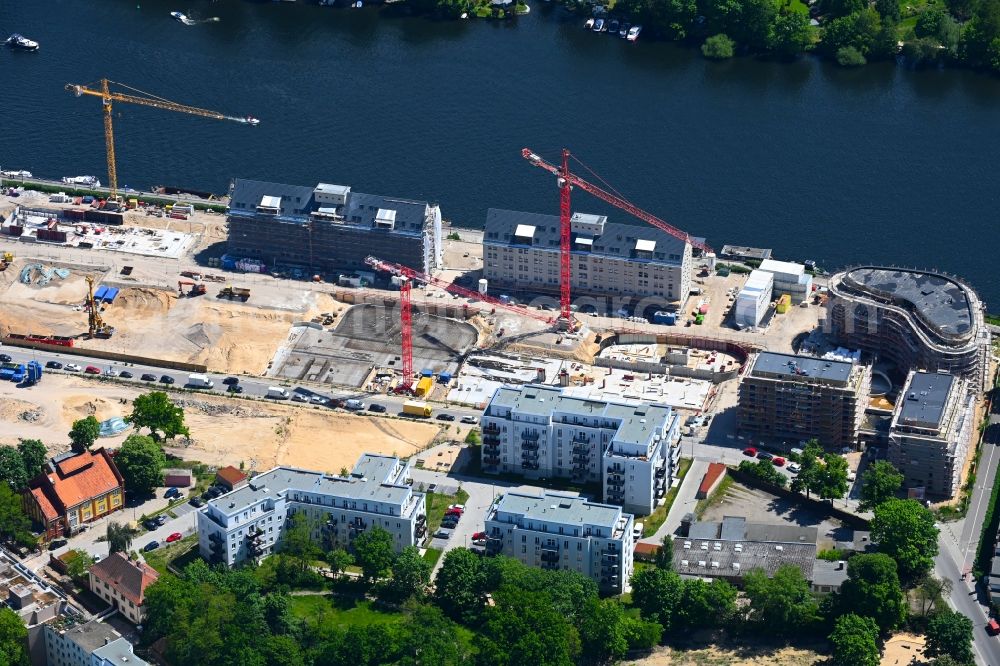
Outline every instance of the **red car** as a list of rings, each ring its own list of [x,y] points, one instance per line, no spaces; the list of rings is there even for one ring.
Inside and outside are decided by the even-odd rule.
[[[166,543],[172,543],[178,541],[182,539],[182,534],[176,532],[169,535],[166,539]]]
[[[743,454],[750,457],[756,457],[757,453],[756,449],[752,447],[749,447],[743,450]]]
[[[992,617],[986,625],[986,629],[987,633],[993,636],[1000,634],[1000,624],[998,624],[997,620]]]
[[[781,467],[784,466],[786,461],[783,457],[777,456],[772,459],[773,466]]]
[[[471,537],[473,541],[485,540],[486,538],[486,533],[484,532],[476,532]]]
[[[98,375],[102,374],[100,369],[94,366],[87,366],[84,371],[85,373],[90,374]]]

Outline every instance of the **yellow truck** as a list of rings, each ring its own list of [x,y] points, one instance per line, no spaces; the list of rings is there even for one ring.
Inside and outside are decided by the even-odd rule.
[[[403,404],[403,412],[405,415],[423,418],[429,418],[432,413],[432,407],[424,401],[410,400],[406,400]]]

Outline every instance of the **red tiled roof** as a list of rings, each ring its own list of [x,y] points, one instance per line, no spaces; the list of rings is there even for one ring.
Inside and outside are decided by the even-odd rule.
[[[236,485],[246,479],[247,475],[235,467],[233,466],[227,466],[217,470],[217,477],[232,486]]]
[[[709,466],[699,487],[698,492],[699,496],[705,496],[716,482],[726,471],[726,467],[723,463],[713,462]]]
[[[133,562],[119,552],[111,555],[92,566],[90,572],[96,579],[107,583],[136,605],[142,605],[145,589],[157,580],[159,575],[154,569],[144,563]]]
[[[85,467],[93,464],[92,457],[87,455],[78,455],[55,464],[61,476],[65,476],[73,473]]]
[[[47,522],[58,518],[59,514],[41,488],[35,488],[31,490],[32,496],[39,507],[43,516]]]
[[[51,471],[35,480],[32,494],[37,496],[35,490],[42,491],[55,510],[61,513],[81,503],[104,495],[121,486],[121,478],[106,452],[102,449],[81,453],[56,464],[56,472]]]
[[[641,542],[636,542],[634,549],[634,553],[637,555],[653,556],[657,554],[661,548],[661,546],[657,544]]]

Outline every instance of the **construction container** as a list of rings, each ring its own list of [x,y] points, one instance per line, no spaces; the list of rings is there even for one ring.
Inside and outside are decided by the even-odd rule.
[[[108,291],[108,287],[102,285],[98,287],[98,288],[94,294],[95,301],[103,301]]]
[[[782,294],[778,300],[776,306],[776,312],[779,314],[783,314],[787,312],[791,305],[791,298],[789,294]]]
[[[478,281],[478,290],[480,294],[488,294],[488,280],[484,278]]]
[[[415,390],[415,396],[422,397],[429,395],[433,388],[434,381],[432,377],[422,377],[417,383]]]
[[[407,400],[403,404],[403,412],[405,415],[423,418],[427,418],[431,416],[432,412],[432,407],[423,401]]]
[[[452,374],[449,372],[441,372],[438,377],[438,383],[445,384],[445,385],[449,384],[452,379]]]
[[[109,304],[114,302],[115,299],[118,295],[121,289],[113,287],[109,287],[103,297],[104,302]]]
[[[138,200],[135,198],[130,198],[128,201],[128,208],[133,210],[138,208]]]
[[[698,325],[702,325],[704,322],[704,318],[705,318],[703,314],[698,314],[695,318],[695,324]]]
[[[658,311],[653,314],[653,324],[670,325],[675,325],[677,316],[675,312]]]

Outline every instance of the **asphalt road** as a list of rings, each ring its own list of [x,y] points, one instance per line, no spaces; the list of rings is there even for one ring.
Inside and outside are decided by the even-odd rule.
[[[157,388],[161,390],[198,387],[188,385],[189,373],[161,367],[120,363],[76,355],[14,347],[0,345],[0,353],[10,356],[13,362],[22,364],[35,359],[43,365],[53,360],[63,364],[63,370],[44,369],[44,373],[64,373],[96,378],[105,375],[112,376],[137,387]],[[409,398],[402,396],[374,394],[332,388],[327,385],[314,384],[309,387],[303,383],[292,385],[273,378],[238,376],[239,386],[243,388],[241,396],[263,398],[267,396],[269,387],[284,387],[291,396],[287,399],[278,399],[274,402],[310,404],[325,404],[332,399],[361,399],[366,407],[361,411],[369,417],[378,413],[370,410],[372,405],[384,406],[386,415],[402,416],[403,402]],[[435,410],[435,420],[443,413],[455,415],[456,420],[467,417],[479,418],[482,411],[464,407],[450,407],[446,410]],[[226,375],[209,373],[209,377],[214,383],[214,387],[204,391],[219,395],[227,395],[227,385],[223,384]],[[81,370],[72,373],[64,368],[70,364],[80,366]],[[91,366],[103,374],[88,374],[84,370]],[[119,376],[124,370],[134,376],[129,380]],[[154,378],[149,381],[141,380],[142,375],[150,375]],[[172,380],[169,384],[165,378]]]

